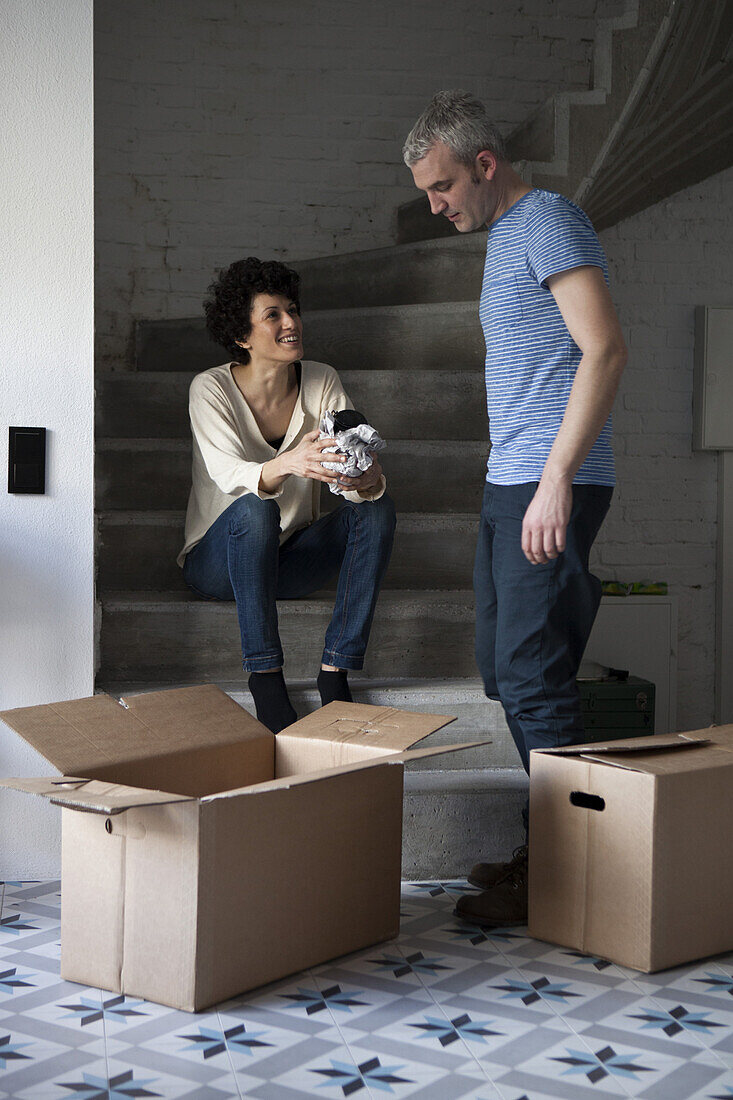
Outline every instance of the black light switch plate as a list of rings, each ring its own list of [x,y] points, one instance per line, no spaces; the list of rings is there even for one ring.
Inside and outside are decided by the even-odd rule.
[[[8,492],[20,494],[45,494],[46,429],[41,427],[9,427]]]

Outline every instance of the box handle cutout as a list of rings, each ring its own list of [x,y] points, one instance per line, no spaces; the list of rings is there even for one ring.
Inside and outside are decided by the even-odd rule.
[[[105,822],[105,829],[109,835],[113,830],[112,820],[108,817]]]
[[[605,808],[605,801],[602,797],[579,791],[572,791],[569,797],[572,805],[602,812]]]

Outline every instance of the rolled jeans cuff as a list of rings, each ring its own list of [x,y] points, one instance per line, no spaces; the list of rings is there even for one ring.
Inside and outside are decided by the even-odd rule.
[[[262,672],[274,670],[282,668],[284,662],[282,650],[274,652],[271,656],[243,657],[243,670],[246,672]]]
[[[346,655],[336,651],[324,649],[321,663],[348,670],[362,670],[365,658]]]

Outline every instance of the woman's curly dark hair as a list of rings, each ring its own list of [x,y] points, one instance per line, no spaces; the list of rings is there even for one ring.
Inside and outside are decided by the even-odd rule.
[[[226,348],[233,360],[246,364],[250,359],[249,352],[238,345],[236,341],[244,339],[251,330],[251,311],[254,297],[259,293],[280,294],[292,300],[299,309],[299,275],[283,263],[276,261],[261,261],[255,257],[248,257],[230,265],[227,269],[220,271],[219,278],[208,287],[209,297],[204,303],[207,330],[213,340]]]

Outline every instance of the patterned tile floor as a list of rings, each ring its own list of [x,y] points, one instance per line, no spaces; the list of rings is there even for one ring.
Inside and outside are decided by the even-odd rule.
[[[733,954],[654,975],[645,975],[529,939],[522,929],[485,931],[457,922],[452,914],[456,898],[469,888],[461,882],[404,883],[402,931],[398,940],[328,963],[195,1016],[59,980],[59,902],[58,883],[5,883],[0,920],[0,1096],[21,1100],[131,1100],[135,1098],[254,1098],[288,1100],[299,1097],[419,1098],[423,1100],[607,1100],[622,1096],[653,1100],[730,1100],[733,1096]]]

